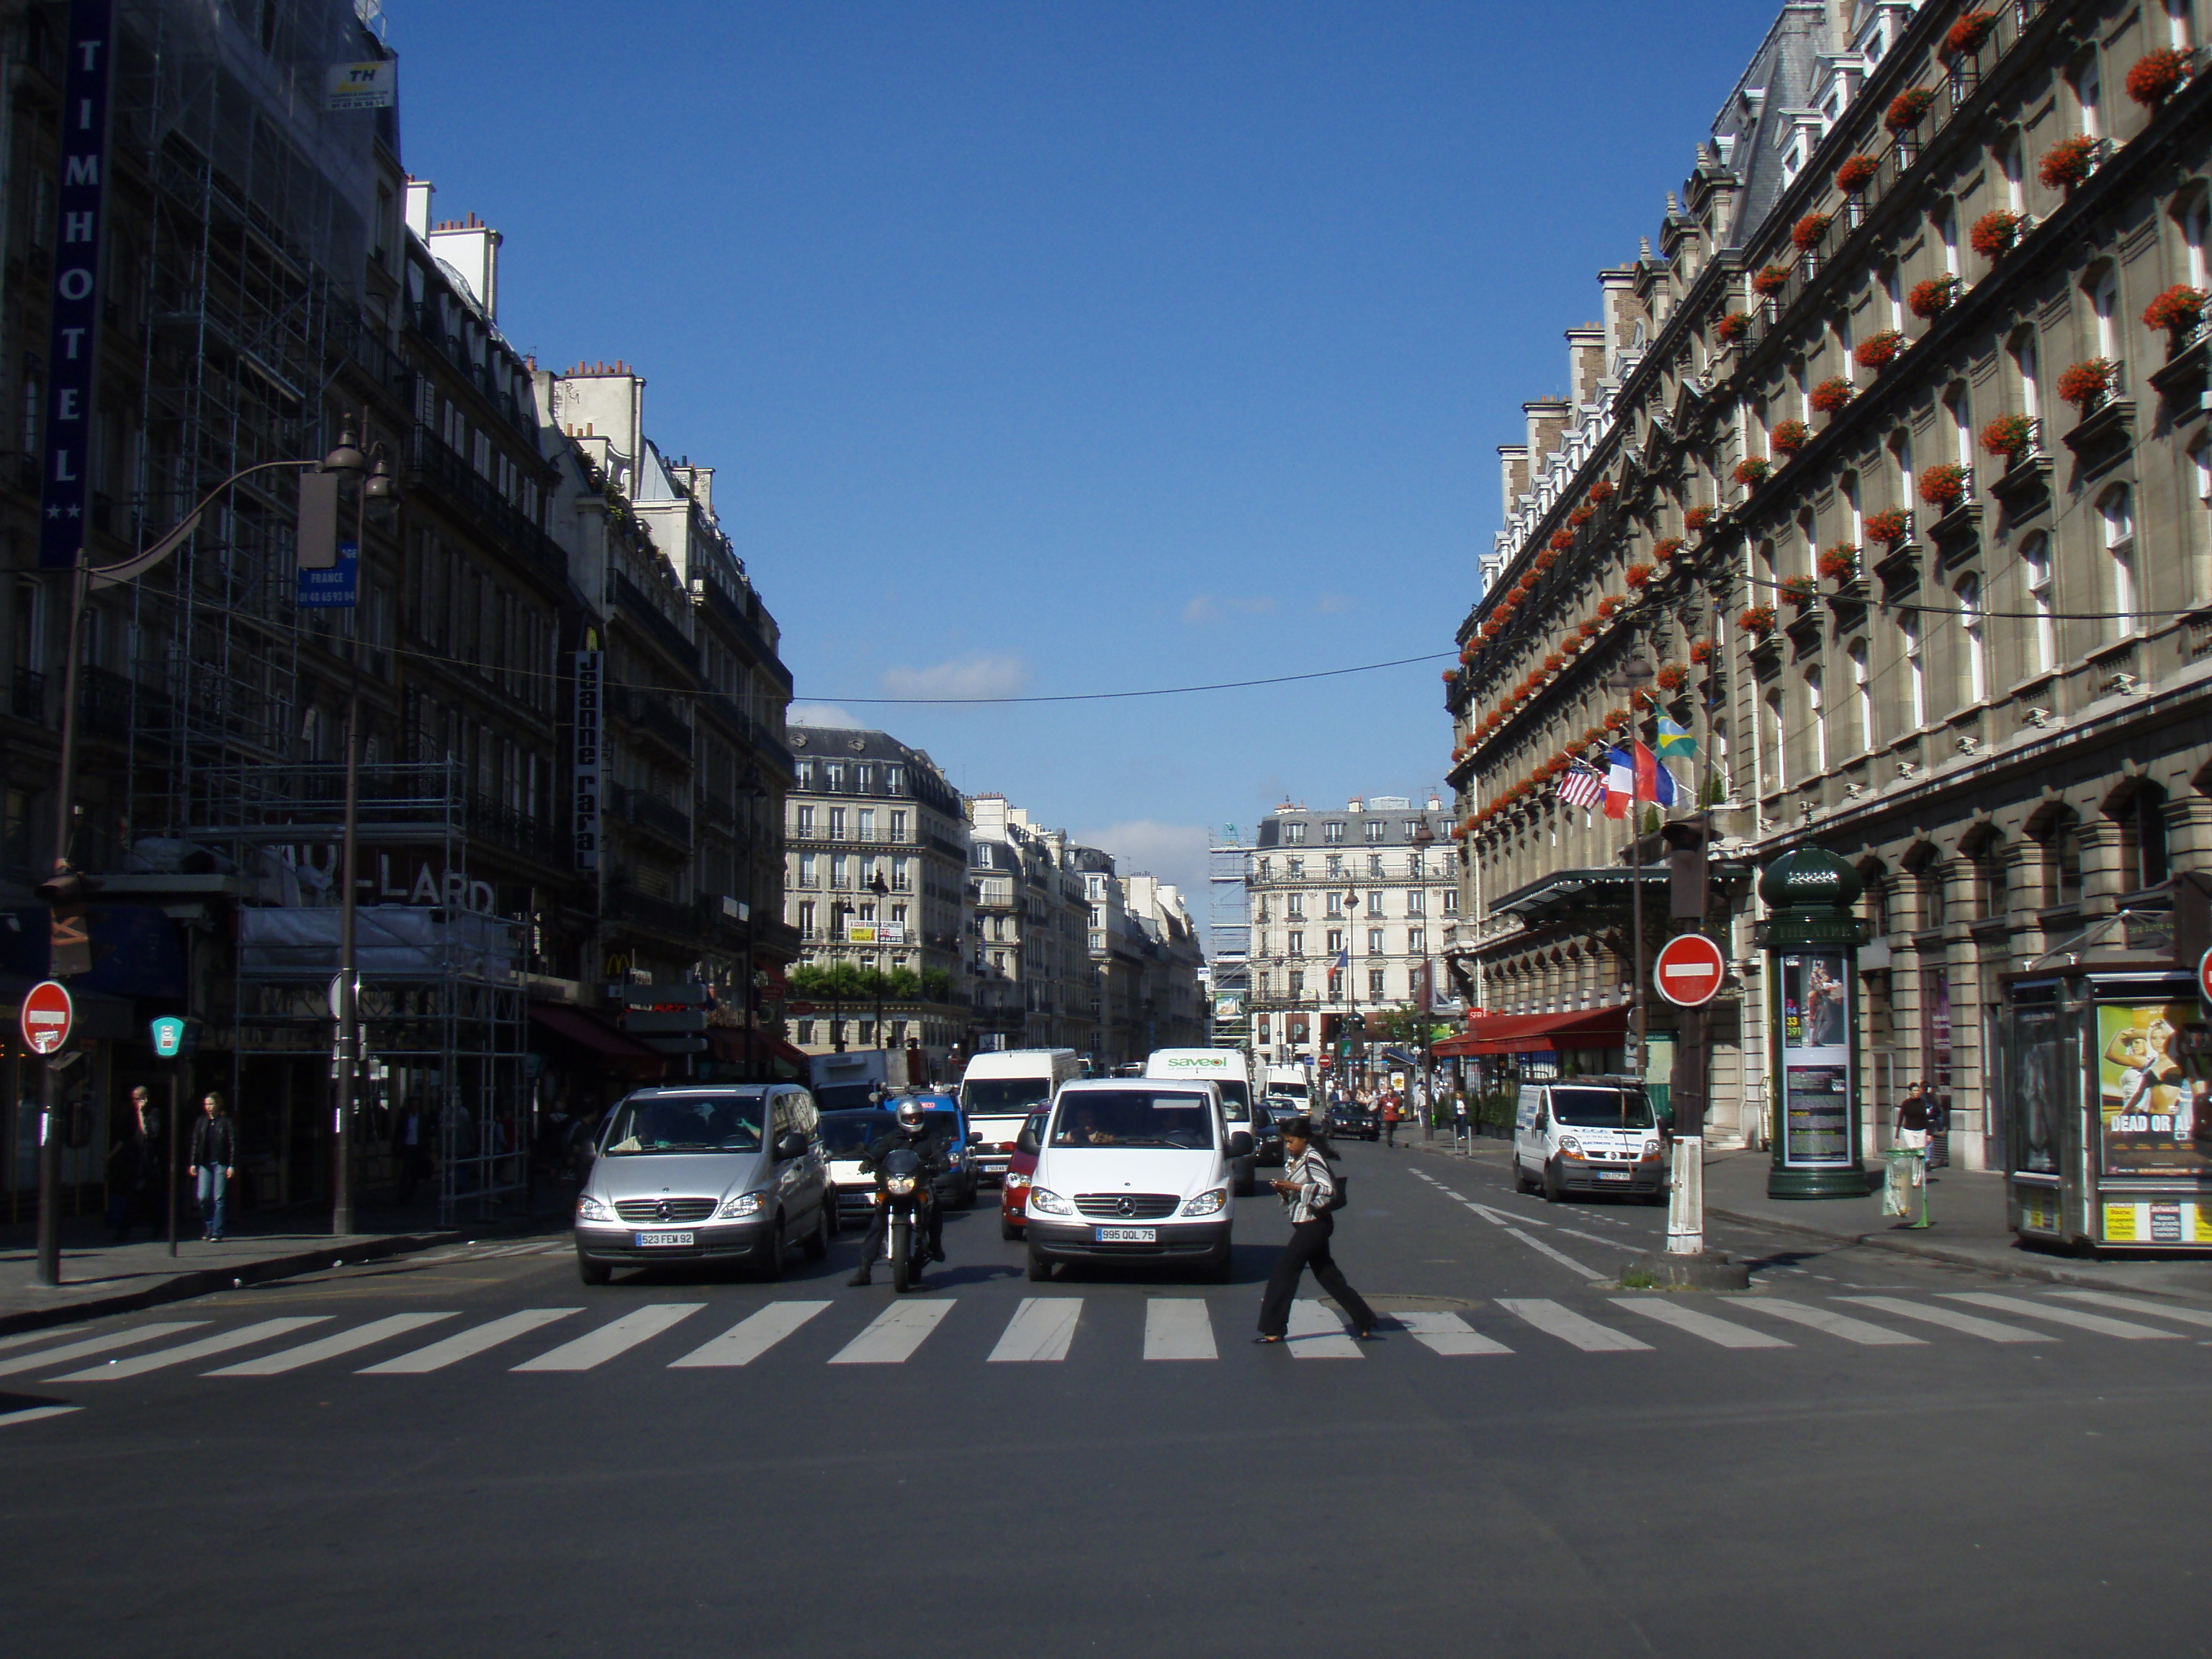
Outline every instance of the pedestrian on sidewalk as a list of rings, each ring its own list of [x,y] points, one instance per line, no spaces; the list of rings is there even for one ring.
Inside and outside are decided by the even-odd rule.
[[[126,1243],[142,1215],[154,1237],[161,1234],[161,1221],[155,1199],[155,1186],[162,1167],[160,1119],[151,1108],[148,1090],[141,1085],[131,1091],[131,1119],[110,1150],[107,1159],[108,1223],[113,1243]]]
[[[1925,1158],[1930,1124],[1929,1107],[1922,1085],[1918,1082],[1911,1083],[1896,1107],[1893,1146],[1920,1154],[1912,1170],[1912,1183],[1917,1187],[1924,1180]]]
[[[1464,1091],[1455,1090],[1453,1104],[1453,1127],[1455,1149],[1464,1139],[1471,1150],[1468,1120],[1468,1105]]]
[[[210,1091],[203,1100],[204,1117],[194,1126],[190,1154],[191,1170],[204,1220],[203,1242],[222,1242],[225,1224],[225,1202],[228,1185],[236,1176],[236,1130],[221,1093]]]
[[[1310,1121],[1293,1116],[1282,1126],[1286,1163],[1283,1178],[1271,1183],[1290,1212],[1291,1238],[1278,1255],[1261,1303],[1257,1343],[1275,1345],[1286,1340],[1290,1308],[1304,1271],[1310,1267],[1316,1279],[1352,1322],[1355,1335],[1361,1340],[1375,1340],[1376,1316],[1334,1264],[1330,1248],[1340,1180],[1314,1141]]]
[[[1386,1145],[1394,1149],[1395,1145],[1395,1137],[1401,1115],[1401,1109],[1397,1096],[1394,1093],[1386,1098],[1382,1113]]]

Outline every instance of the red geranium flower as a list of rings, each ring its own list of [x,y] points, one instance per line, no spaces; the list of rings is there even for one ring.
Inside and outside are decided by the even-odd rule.
[[[1533,562],[1533,568],[1539,572],[1547,571],[1555,565],[1559,555],[1547,547],[1538,554]]]
[[[1766,605],[1747,607],[1738,616],[1737,623],[1740,629],[1759,636],[1771,631],[1776,623],[1776,612],[1773,607]]]
[[[2039,166],[2039,176],[2046,187],[2070,190],[2086,179],[2093,170],[2095,141],[2083,134],[2063,140],[2043,155]]]
[[[1571,530],[1562,529],[1554,532],[1550,538],[1549,545],[1554,550],[1563,552],[1571,550],[1574,544],[1575,537]]]
[[[1748,457],[1738,462],[1733,470],[1732,476],[1735,483],[1747,489],[1756,489],[1768,476],[1771,465],[1765,458]]]
[[[2080,410],[2085,410],[2101,398],[2112,386],[2117,367],[2108,359],[2094,358],[2073,364],[2061,376],[2057,386],[2059,398]]]
[[[1964,14],[1953,23],[1945,38],[1942,50],[1942,55],[1948,58],[1969,54],[1978,50],[1996,24],[1996,12],[1983,10]]]
[[[1624,579],[1632,588],[1640,589],[1649,581],[1656,572],[1656,567],[1648,562],[1638,562],[1630,565],[1626,571]]]
[[[1763,296],[1771,296],[1779,292],[1789,282],[1791,273],[1790,266],[1771,264],[1759,270],[1751,278],[1751,284],[1754,291]]]
[[[1969,241],[1973,251],[1983,257],[1994,259],[2011,251],[2016,242],[2024,221],[2021,215],[2001,210],[1983,214],[1970,229]]]
[[[1677,537],[1668,537],[1662,539],[1653,545],[1652,556],[1656,560],[1663,562],[1670,559],[1686,545],[1684,538]]]
[[[1856,575],[1860,550],[1856,545],[1841,542],[1824,550],[1819,557],[1817,568],[1821,577],[1838,580],[1848,580]]]
[[[1890,105],[1885,115],[1884,125],[1894,135],[1914,128],[1934,105],[1936,97],[1932,88],[1915,88],[1899,94]]]
[[[2147,106],[2155,106],[2179,88],[2188,75],[2190,53],[2176,49],[2160,49],[2147,54],[2130,69],[2125,81],[2126,90],[2136,101]]]
[[[1817,587],[1814,579],[1801,574],[1784,579],[1778,586],[1779,596],[1801,611],[1817,598]]]
[[[1910,514],[1905,509],[1890,509],[1869,516],[1864,522],[1864,531],[1870,540],[1893,547],[1904,541],[1911,532]]]
[[[1878,170],[1877,162],[1871,157],[1860,153],[1846,158],[1838,168],[1834,177],[1836,186],[1845,194],[1853,194],[1863,190],[1876,176]]]
[[[1733,345],[1748,331],[1753,319],[1749,313],[1734,312],[1723,315],[1715,325],[1715,337],[1723,345]]]
[[[2205,290],[2178,283],[2156,295],[2143,313],[2144,325],[2155,330],[2180,331],[2194,328],[2203,318],[2209,297]]]
[[[1680,665],[1670,664],[1660,668],[1656,677],[1656,684],[1661,690],[1670,692],[1680,690],[1687,682],[1687,671]]]
[[[1903,336],[1896,331],[1883,331],[1869,337],[1853,349],[1854,361],[1862,367],[1877,370],[1886,368],[1893,362],[1903,344]]]
[[[1919,492],[1922,499],[1931,506],[1946,508],[1957,505],[1965,496],[1967,481],[1966,468],[1956,463],[1942,463],[1924,470],[1919,480]]]
[[[1620,609],[1621,602],[1618,597],[1607,595],[1601,599],[1598,604],[1596,614],[1601,620],[1609,620]]]
[[[1689,653],[1691,661],[1696,665],[1702,665],[1710,662],[1716,653],[1715,642],[1710,639],[1700,639],[1691,645]]]
[[[1770,434],[1770,445],[1773,450],[1785,456],[1793,455],[1809,440],[1809,430],[1804,422],[1792,419],[1778,423]]]
[[[1600,479],[1592,483],[1587,496],[1592,502],[1601,503],[1610,499],[1614,492],[1614,487],[1608,480]]]
[[[2033,440],[2033,422],[2026,416],[2013,414],[1997,417],[1985,425],[1978,436],[1982,447],[1990,453],[2014,460],[2027,450]]]
[[[1814,213],[1802,217],[1792,228],[1791,236],[1793,246],[1802,252],[1814,251],[1831,223],[1832,215]]]
[[[1850,401],[1854,390],[1849,381],[1840,377],[1832,377],[1816,385],[1808,394],[1808,402],[1815,411],[1831,416],[1841,410]]]
[[[1602,631],[1595,622],[1586,620],[1577,625],[1577,633],[1584,641],[1595,638]]]
[[[1710,507],[1696,506],[1689,508],[1684,513],[1684,522],[1686,529],[1692,532],[1701,532],[1711,521],[1714,512]]]
[[[1923,281],[1914,286],[1908,297],[1908,305],[1915,315],[1923,319],[1933,319],[1949,307],[1958,295],[1959,281],[1955,276],[1947,276]]]
[[[1583,647],[1584,641],[1578,633],[1567,635],[1561,641],[1560,650],[1568,656],[1577,654]]]

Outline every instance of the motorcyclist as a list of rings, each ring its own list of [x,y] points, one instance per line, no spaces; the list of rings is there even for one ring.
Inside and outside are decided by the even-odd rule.
[[[895,1150],[911,1147],[921,1153],[921,1178],[916,1190],[921,1209],[916,1219],[927,1224],[929,1260],[942,1264],[946,1259],[941,1243],[942,1211],[933,1194],[934,1179],[949,1167],[941,1147],[929,1130],[922,1103],[910,1097],[898,1102],[894,1127],[871,1144],[858,1164],[860,1173],[878,1173],[878,1194],[883,1191],[880,1172],[884,1160]],[[856,1287],[870,1285],[872,1263],[882,1248],[890,1219],[890,1205],[877,1203],[861,1248],[860,1265],[848,1285]]]

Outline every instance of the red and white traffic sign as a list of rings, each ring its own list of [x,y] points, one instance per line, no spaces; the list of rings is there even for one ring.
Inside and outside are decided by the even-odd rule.
[[[73,1024],[73,1002],[66,988],[55,981],[45,981],[33,987],[24,997],[18,1020],[26,1045],[40,1055],[52,1054],[68,1040]]]
[[[2200,960],[2197,970],[2197,980],[2201,996],[2209,1003],[2212,1003],[2212,951],[2208,951]]]
[[[1658,951],[1654,968],[1654,983],[1659,994],[1670,1003],[1685,1007],[1701,1006],[1712,1000],[1725,978],[1726,963],[1720,947],[1704,934],[1692,933],[1678,936],[1666,942]]]

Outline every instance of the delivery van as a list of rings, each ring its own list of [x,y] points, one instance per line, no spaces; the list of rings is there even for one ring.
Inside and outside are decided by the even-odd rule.
[[[1524,1083],[1519,1090],[1514,1137],[1514,1176],[1516,1191],[1540,1191],[1555,1203],[1569,1190],[1632,1194],[1650,1204],[1665,1201],[1662,1134],[1642,1081],[1626,1076],[1589,1076],[1545,1083]]]
[[[1233,1048],[1171,1048],[1153,1051],[1148,1057],[1144,1075],[1148,1078],[1193,1078],[1212,1083],[1220,1093],[1228,1129],[1232,1137],[1240,1134],[1249,1139],[1254,1136],[1253,1097],[1249,1070],[1243,1051]],[[1257,1190],[1255,1175],[1256,1155],[1250,1151],[1237,1157],[1235,1166],[1236,1192],[1238,1196],[1249,1196]]]
[[[976,1149],[982,1175],[994,1180],[1002,1178],[1025,1119],[1032,1112],[1048,1107],[1060,1085],[1081,1077],[1081,1058],[1071,1048],[1033,1048],[982,1052],[968,1062],[957,1094],[969,1131],[981,1136]]]

